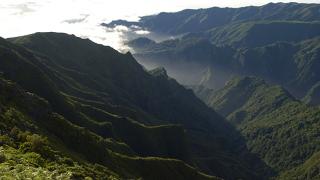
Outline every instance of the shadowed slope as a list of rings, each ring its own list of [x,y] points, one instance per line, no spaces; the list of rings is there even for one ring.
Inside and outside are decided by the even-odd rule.
[[[110,48],[85,40],[64,34],[52,33],[39,33],[9,40],[14,43],[26,47],[31,51],[9,43],[17,57],[12,54],[1,56],[9,61],[3,61],[5,66],[0,67],[6,77],[16,81],[23,86],[45,98],[52,104],[53,110],[64,116],[70,121],[91,131],[103,137],[110,137],[126,143],[136,153],[141,156],[153,156],[178,158],[200,168],[206,172],[229,179],[238,178],[253,178],[260,176],[259,172],[264,171],[265,166],[256,158],[249,154],[241,137],[226,121],[195,97],[192,91],[186,89],[163,73],[150,73],[144,70],[134,59],[130,53],[121,54]],[[26,76],[29,70],[49,80],[39,80],[40,83],[50,83],[54,88],[50,90],[28,84],[34,79]],[[10,68],[20,67],[20,75],[12,74]],[[47,98],[47,91],[53,91],[52,96]],[[11,66],[9,62],[17,61],[17,65]],[[238,168],[229,168],[229,163]],[[20,61],[28,63],[19,65]],[[257,167],[252,168],[251,162]]]

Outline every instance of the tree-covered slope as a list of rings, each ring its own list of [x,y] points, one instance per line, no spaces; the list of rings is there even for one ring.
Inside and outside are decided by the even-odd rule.
[[[319,4],[286,3],[270,3],[263,6],[256,7],[252,6],[237,8],[220,8],[216,7],[205,9],[199,9],[193,10],[189,9],[173,13],[161,13],[157,15],[147,16],[141,18],[139,22],[129,22],[121,20],[115,21],[108,24],[101,24],[110,27],[118,25],[124,25],[126,26],[137,25],[152,31],[170,34],[180,34],[205,31],[229,24],[244,22],[255,21],[306,21],[310,22],[313,21],[319,21],[320,19],[318,11],[319,9]]]
[[[126,144],[118,142],[113,139],[105,139],[89,131],[88,129],[74,125],[62,116],[52,111],[49,103],[45,100],[32,93],[27,92],[14,83],[1,78],[0,82],[1,126],[1,134],[0,138],[1,148],[1,163],[0,168],[3,170],[0,174],[3,177],[24,179],[29,178],[76,179],[84,179],[88,177],[95,179],[112,179],[135,178],[142,177],[146,179],[153,179],[156,177],[160,179],[176,178],[183,179],[190,176],[196,179],[212,179],[213,177],[203,175],[181,161],[171,159],[151,158],[142,158],[137,156]]]
[[[312,156],[303,164],[297,167],[282,174],[281,175],[279,178],[280,179],[293,180],[291,179],[304,180],[319,179],[320,177],[320,172],[319,174],[320,168],[320,152],[316,153]]]
[[[88,150],[78,152],[94,163],[98,163],[107,167],[121,176],[128,177],[142,177],[148,179],[155,177],[167,179],[174,176],[180,178],[189,173],[196,172],[184,164],[181,160],[207,173],[228,179],[241,178],[253,179],[262,176],[267,177],[270,173],[267,167],[257,158],[249,153],[242,138],[236,130],[220,116],[195,97],[192,91],[186,89],[175,81],[167,76],[163,70],[157,70],[150,72],[145,71],[142,66],[137,63],[130,53],[121,54],[111,48],[96,44],[90,41],[64,34],[52,33],[39,33],[31,35],[15,38],[9,42],[2,39],[0,49],[0,70],[5,78],[16,82],[28,91],[32,92],[46,99],[50,104],[53,111],[62,115],[67,122],[85,128],[87,133],[92,134],[99,139],[110,138],[128,147],[134,156],[125,151],[121,156],[110,154],[102,150],[100,141],[92,144],[73,144],[72,139],[77,137],[62,133],[70,130],[59,128],[54,123],[47,126],[53,131],[62,129],[62,132],[56,132],[55,136],[68,141],[64,145],[71,145],[67,148],[79,151],[80,146],[93,147]],[[95,153],[97,157],[90,156],[96,147],[100,150]],[[170,173],[166,172],[167,166],[175,169]],[[114,163],[109,165],[110,155]],[[151,156],[160,158],[141,158]],[[100,158],[101,154],[108,158]],[[86,135],[84,138],[91,142]],[[163,173],[159,177],[157,173]]]
[[[266,163],[279,173],[295,168],[299,171],[304,168],[302,164],[307,163],[309,158],[319,151],[320,147],[319,138],[320,108],[310,107],[295,99],[285,90],[279,86],[266,84],[266,82],[258,78],[252,77],[246,77],[244,78],[237,78],[227,83],[225,87],[215,92],[206,91],[202,90],[198,90],[199,95],[209,105],[225,116],[232,123],[237,127],[245,138],[248,146],[251,151],[258,154]],[[313,171],[313,173],[318,173],[318,171]],[[319,174],[313,174],[314,177]]]
[[[203,34],[203,36],[207,37],[211,40],[213,44],[222,46],[225,45],[229,45],[237,47],[259,47],[278,42],[297,42],[319,36],[320,28],[320,23],[313,22],[295,21],[253,21],[249,22],[227,25],[219,28],[215,28]],[[197,36],[201,37],[201,33]]]

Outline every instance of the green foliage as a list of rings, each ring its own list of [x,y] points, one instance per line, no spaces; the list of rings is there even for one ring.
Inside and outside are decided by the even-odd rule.
[[[130,53],[121,54],[110,48],[70,35],[55,33],[37,33],[32,35],[10,39],[14,50],[34,67],[28,66],[39,76],[48,78],[43,80],[43,85],[50,83],[49,90],[29,84],[34,80],[22,75],[26,74],[27,68],[20,70],[20,75],[12,74],[10,68],[15,68],[19,65],[0,66],[0,70],[3,69],[5,77],[17,82],[22,86],[48,100],[37,113],[25,105],[19,107],[26,110],[42,127],[62,140],[67,147],[81,154],[90,162],[99,163],[112,169],[117,165],[109,158],[110,154],[106,150],[130,156],[157,156],[165,158],[177,158],[199,167],[211,174],[229,178],[256,178],[265,172],[265,165],[245,148],[244,140],[240,137],[238,132],[221,117],[196,98],[192,91],[186,89],[168,76],[162,71],[147,72],[138,64]],[[246,172],[231,173],[232,169],[227,165],[223,167],[227,170],[216,169],[216,164],[226,164],[224,158],[220,158],[221,154],[231,157],[229,163],[235,164]],[[14,56],[5,55],[10,59],[19,62],[22,60]],[[52,107],[53,111],[62,116],[52,113],[48,114],[46,110]],[[251,164],[253,163],[259,167],[256,173]],[[27,51],[23,54],[20,49]],[[30,54],[26,58],[25,54]],[[241,156],[237,155],[241,152]]]
[[[65,163],[65,158],[58,157],[60,158],[55,161],[49,161],[42,157],[41,155],[34,152],[28,152],[26,153],[16,149],[6,146],[2,146],[0,149],[0,153],[4,155],[5,161],[0,164],[0,173],[1,179],[60,179],[87,179],[85,178],[94,179],[118,179],[119,177],[109,171],[104,167],[100,167],[95,165],[85,164],[79,164],[70,159],[68,163]]]
[[[25,138],[25,142],[22,143],[19,148],[22,152],[35,152],[39,154],[44,157],[48,158],[55,159],[54,154],[55,154],[54,150],[53,152],[49,146],[49,143],[46,137],[40,137],[42,136],[35,134],[31,134],[33,135],[27,135]]]
[[[58,171],[58,176],[65,173],[72,179],[84,179],[88,177],[95,179],[105,179],[109,176],[126,179],[131,178],[135,179],[142,178],[151,179],[156,176],[162,178],[169,177],[179,179],[183,179],[190,174],[200,179],[212,179],[213,177],[204,175],[181,161],[177,164],[169,158],[179,158],[195,165],[193,159],[188,150],[203,134],[195,136],[186,135],[185,127],[190,128],[193,118],[203,122],[200,126],[209,133],[216,123],[220,127],[231,128],[220,118],[212,122],[218,115],[209,109],[191,93],[174,81],[166,78],[153,76],[144,70],[133,58],[131,54],[121,54],[110,48],[96,44],[92,42],[64,34],[50,33],[39,33],[32,35],[10,40],[22,45],[16,45],[5,41],[0,43],[0,69],[3,73],[0,83],[1,124],[4,128],[3,134],[9,135],[5,142],[13,142],[9,146],[19,152],[21,158],[26,160],[27,166],[33,163],[34,168],[25,170],[28,177],[35,171],[43,174]],[[195,149],[192,155],[205,150],[212,153],[211,148],[221,151],[224,147],[214,144],[210,149],[205,146]],[[167,166],[155,166],[163,162],[155,158],[151,161],[143,156],[157,156],[162,157]],[[224,136],[221,132],[214,131],[213,139],[217,136]],[[11,161],[13,166],[18,165],[18,161]],[[141,168],[137,168],[140,162],[145,165]],[[172,168],[176,168],[177,172],[172,174]],[[249,172],[243,176],[253,176]],[[210,140],[200,142],[204,144]],[[183,109],[182,104],[187,106]],[[127,158],[117,158],[118,156]]]
[[[310,23],[305,22],[293,21],[251,21],[251,22],[235,24],[228,25],[210,30],[208,35],[204,35],[210,37],[210,39],[214,44],[219,45],[229,45],[237,47],[259,47],[264,46],[278,42],[298,42],[304,40],[313,38],[319,35],[320,25],[319,23],[310,22]],[[291,30],[294,29],[294,31]]]
[[[316,153],[312,156],[306,161],[301,165],[297,167],[283,173],[282,173],[278,179],[282,179],[291,180],[291,179],[304,180],[319,179],[320,177],[320,152]]]
[[[2,163],[6,161],[6,157],[2,151],[0,154],[0,163]]]
[[[147,72],[138,64],[130,53],[121,54],[110,48],[73,36],[55,33],[37,33],[27,36],[13,38],[8,41],[0,39],[0,121],[0,144],[2,148],[0,154],[0,175],[13,179],[39,178],[70,179],[217,179],[200,173],[198,169],[228,179],[261,179],[268,178],[270,174],[268,167],[246,149],[245,139],[250,151],[259,155],[265,163],[278,172],[289,171],[279,177],[288,178],[293,174],[302,178],[318,178],[318,156],[314,153],[319,151],[319,109],[309,107],[294,99],[289,93],[278,86],[271,86],[256,78],[237,79],[230,83],[222,90],[211,96],[212,90],[201,90],[210,105],[217,108],[219,112],[227,117],[241,132],[242,136],[220,116],[207,107],[188,90],[169,77],[164,69],[157,69]],[[156,16],[143,17],[140,24],[154,30],[173,34],[206,31],[205,33],[190,34],[180,39],[156,43],[147,39],[139,39],[131,42],[131,46],[139,46],[144,58],[153,58],[157,61],[165,59],[164,64],[179,67],[193,67],[196,59],[197,67],[182,75],[199,72],[192,82],[213,83],[217,87],[236,74],[251,74],[266,78],[287,86],[298,95],[303,95],[312,87],[307,102],[315,96],[319,79],[319,38],[312,37],[318,36],[319,22],[309,22],[318,19],[318,4],[267,4],[262,7],[251,7],[236,9],[222,9],[216,8],[197,10],[187,10],[176,13],[162,13]],[[212,41],[217,44],[251,48],[219,47],[212,45]],[[178,64],[182,61],[187,61],[189,66]],[[195,168],[189,166],[185,162],[192,164]],[[213,17],[220,21],[212,21]],[[304,42],[305,38],[313,38]],[[2,78],[10,79],[13,83]]]
[[[26,137],[26,141],[28,141],[25,143],[29,143],[31,147],[31,149],[29,150],[33,151],[38,152],[42,150],[42,148],[48,144],[47,139],[44,138],[38,135],[35,134],[30,136],[30,135]]]
[[[317,108],[310,107],[295,99],[285,90],[279,86],[275,86],[269,85],[259,78],[249,77],[237,78],[229,82],[226,87],[211,94],[209,98],[205,99],[209,105],[221,113],[241,131],[242,135],[246,138],[248,147],[251,151],[260,155],[264,161],[278,172],[282,172],[300,167],[303,163],[307,163],[309,158],[320,150],[319,132],[320,122],[320,110]]]
[[[3,145],[9,145],[14,146],[14,142],[13,141],[9,136],[5,135],[1,135],[0,138],[0,144]]]

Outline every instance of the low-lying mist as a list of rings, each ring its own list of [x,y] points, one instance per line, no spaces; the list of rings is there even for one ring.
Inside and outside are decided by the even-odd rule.
[[[142,37],[146,37],[155,41],[155,42],[159,42],[171,39],[174,39],[174,37],[169,35],[153,32],[135,25],[130,26],[116,25],[118,26],[110,27],[102,26],[102,28],[104,28],[106,35],[107,36],[113,37],[113,43],[111,46],[116,49],[122,52],[126,52],[129,51],[134,52],[134,50],[127,45],[128,42],[135,39]]]
[[[224,87],[225,83],[237,75],[223,67],[214,66],[206,65],[194,62],[186,61],[181,60],[176,62],[170,61],[168,63],[168,59],[159,59],[147,57],[143,57],[136,54],[134,56],[139,63],[144,66],[147,70],[151,70],[160,67],[164,67],[166,70],[169,76],[177,80],[181,84],[188,86],[200,85],[212,89],[216,90]]]

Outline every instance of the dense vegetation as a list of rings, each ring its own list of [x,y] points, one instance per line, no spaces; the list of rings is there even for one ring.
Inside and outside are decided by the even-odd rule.
[[[282,174],[279,179],[289,179],[287,180],[294,179],[302,179],[300,180],[307,179],[319,179],[320,177],[320,172],[319,174],[320,168],[320,156],[319,152],[317,153],[316,153],[311,157],[303,164],[293,169]]]
[[[200,37],[202,36],[209,37],[211,41],[216,45],[230,45],[236,47],[258,47],[263,46],[277,42],[297,42],[319,36],[320,28],[320,23],[316,22],[292,21],[251,21],[251,22],[235,24],[227,25],[222,27],[216,28],[202,34],[200,33],[194,35]]]
[[[320,132],[320,109],[305,105],[291,96],[287,91],[280,87],[275,85],[269,85],[264,81],[258,78],[249,77],[237,78],[227,83],[224,88],[215,92],[211,90],[206,90],[203,88],[194,89],[205,102],[223,115],[233,124],[237,127],[246,139],[248,147],[251,151],[260,155],[265,162],[279,173],[289,171],[279,177],[282,178],[296,177],[301,180],[306,178],[315,179],[319,176],[319,162],[316,157],[318,157],[317,153],[320,148],[319,136]]]
[[[8,39],[0,39],[0,176],[9,179],[31,179],[35,178],[68,179],[269,179],[320,179],[320,108],[320,29],[319,4],[271,3],[260,7],[228,8],[215,8],[192,10],[142,17],[139,22],[116,21],[103,25],[111,27],[118,25],[135,25],[152,31],[175,35],[183,34],[181,38],[158,42],[142,37],[127,43],[135,52],[122,54],[111,48],[71,35],[59,33],[39,33]],[[133,56],[147,67],[163,67],[147,70],[137,62]],[[192,89],[187,89],[171,77],[175,78]]]
[[[60,156],[71,158],[74,163],[86,162],[87,164],[78,166],[84,169],[81,173],[81,177],[88,176],[95,178],[101,175],[90,166],[97,164],[108,171],[111,176],[123,178],[166,179],[183,179],[191,177],[202,179],[213,178],[199,173],[199,171],[227,179],[241,178],[252,179],[260,177],[265,178],[272,174],[270,169],[258,158],[247,150],[244,140],[234,128],[219,115],[209,108],[195,96],[191,90],[187,90],[173,79],[169,78],[164,69],[158,69],[148,72],[136,62],[130,53],[121,54],[111,48],[96,44],[88,40],[65,34],[51,33],[37,33],[31,35],[0,41],[0,68],[3,78],[19,84],[12,88],[23,92],[27,91],[35,94],[40,104],[25,100],[16,94],[12,95],[17,105],[18,110],[23,112],[30,116],[30,124],[34,124],[45,132],[41,133],[29,128],[23,130],[48,139],[48,144],[53,150],[68,154]],[[93,171],[91,175],[86,175],[88,166]],[[9,153],[19,149],[8,149],[4,151]],[[46,171],[47,165],[40,166]],[[0,97],[7,98],[6,94]],[[73,172],[64,171],[69,174]],[[195,167],[190,167],[187,163]],[[55,144],[58,140],[59,145]]]

